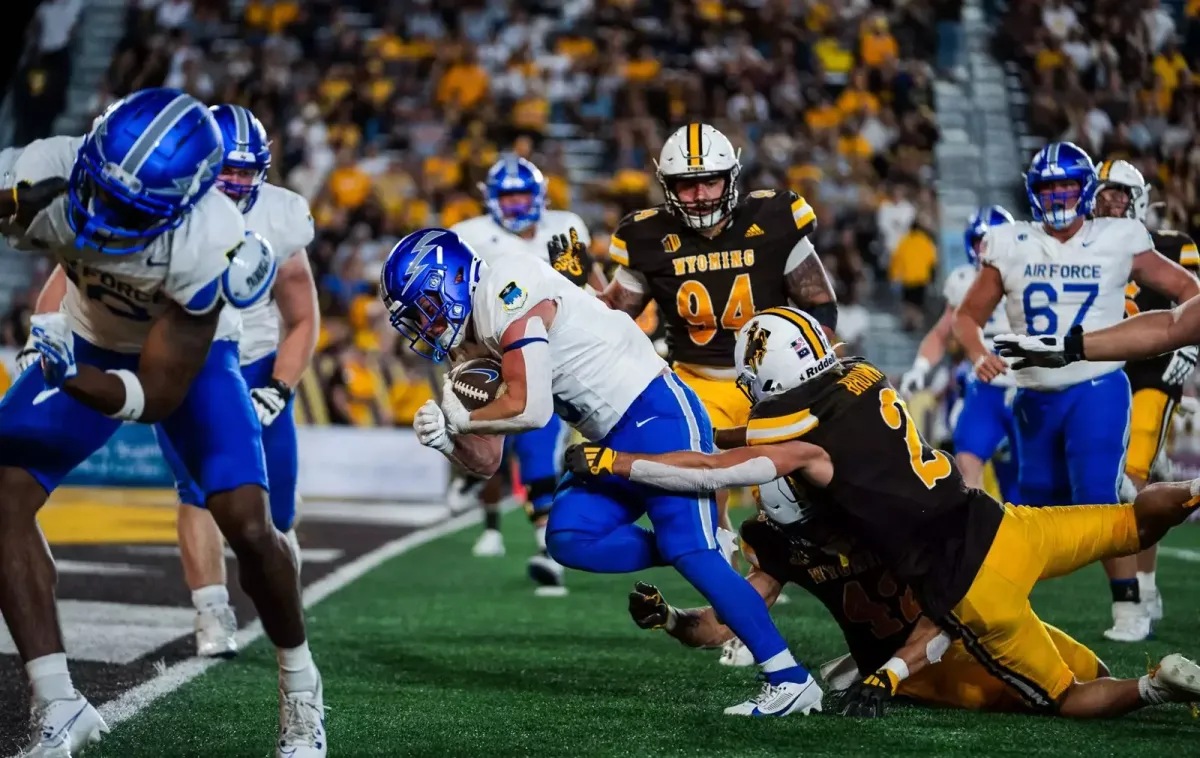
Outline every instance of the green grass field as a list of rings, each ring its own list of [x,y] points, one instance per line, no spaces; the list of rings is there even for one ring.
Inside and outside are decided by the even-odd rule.
[[[884,721],[858,721],[823,715],[762,721],[727,718],[720,711],[757,690],[752,670],[719,667],[715,651],[690,651],[662,633],[639,631],[624,608],[633,577],[570,574],[570,596],[556,599],[536,598],[522,572],[530,527],[515,513],[505,520],[510,557],[487,560],[468,556],[475,528],[444,537],[400,555],[310,610],[310,639],[324,678],[331,756],[739,756],[1021,756],[1196,755],[1200,726],[1182,705],[1146,711],[1116,722],[1077,722],[1034,716],[980,714],[897,706]],[[271,756],[277,723],[276,666],[271,646],[262,639],[234,662],[218,666],[122,725],[91,755],[128,758],[169,756]],[[1100,567],[1038,586],[1033,603],[1043,616],[1093,646],[1118,676],[1137,676],[1166,652],[1200,653],[1196,632],[1200,599],[1193,583],[1194,562],[1163,556],[1158,579],[1167,601],[1167,618],[1154,642],[1125,646],[1102,640],[1110,609]],[[774,612],[795,653],[813,666],[844,652],[840,634],[815,602],[792,592],[793,601]],[[668,569],[647,573],[675,605],[697,605],[699,597]],[[1168,538],[1168,545],[1200,551],[1200,527],[1187,525]]]

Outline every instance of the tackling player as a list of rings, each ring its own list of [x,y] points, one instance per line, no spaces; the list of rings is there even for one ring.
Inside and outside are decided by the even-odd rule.
[[[326,755],[321,680],[308,649],[296,570],[288,544],[269,522],[260,428],[237,364],[237,317],[222,307],[229,252],[243,244],[244,222],[236,207],[220,193],[209,192],[219,173],[223,154],[219,129],[205,105],[174,89],[142,90],[113,105],[86,138],[53,138],[28,145],[11,171],[17,180],[67,179],[67,194],[24,209],[19,188],[0,205],[0,216],[12,216],[5,230],[20,249],[50,252],[64,268],[69,280],[61,314],[40,314],[34,332],[41,361],[22,374],[0,405],[0,606],[31,680],[36,724],[30,755],[65,755],[79,751],[108,728],[70,681],[54,600],[54,565],[35,516],[64,476],[106,442],[123,421],[160,423],[209,497],[207,504],[238,558],[243,588],[251,598],[279,657],[280,729],[276,755],[307,758]]]
[[[468,412],[448,385],[443,392],[442,407],[430,401],[418,411],[414,424],[419,440],[477,475],[491,475],[499,466],[504,435],[541,428],[554,410],[586,438],[648,451],[713,450],[711,423],[697,397],[669,369],[633,320],[609,309],[566,280],[546,264],[526,256],[500,256],[487,265],[451,231],[428,228],[400,240],[385,263],[381,291],[393,324],[415,352],[440,362],[453,350],[468,345],[481,346],[501,360],[505,392],[484,407]],[[780,716],[820,709],[821,691],[812,676],[794,660],[757,592],[730,566],[718,546],[715,502],[708,495],[678,495],[618,481],[565,477],[558,489],[548,523],[547,544],[551,556],[565,566],[596,573],[625,573],[671,564],[712,603],[754,655],[767,680],[759,696],[725,710],[732,715]],[[652,532],[634,523],[646,514],[655,528]]]
[[[953,427],[954,456],[968,486],[983,489],[985,463],[991,460],[1002,500],[1016,502],[1017,469],[1015,452],[1010,453],[1008,461],[1001,461],[995,455],[1006,438],[1011,448],[1013,441],[1012,388],[1016,386],[1011,377],[1003,373],[989,382],[979,381],[972,372],[968,374],[961,408]],[[944,296],[947,302],[943,315],[920,343],[912,368],[902,377],[899,389],[905,398],[925,388],[930,369],[941,361],[952,333],[955,310],[959,307],[978,272],[980,244],[988,228],[1014,222],[1010,213],[999,205],[978,209],[969,219],[964,237],[967,264],[955,268],[948,276],[944,286]],[[1002,300],[983,328],[985,341],[996,334],[1009,331],[1008,320]]]
[[[982,328],[1004,295],[1010,322],[1017,331],[1030,336],[1065,335],[1074,324],[1095,328],[1119,322],[1125,316],[1125,287],[1130,281],[1180,302],[1200,293],[1200,285],[1185,269],[1156,252],[1145,225],[1131,218],[1089,218],[1098,185],[1095,170],[1086,152],[1071,143],[1053,143],[1038,151],[1026,175],[1026,188],[1036,222],[1019,222],[988,230],[981,255],[983,266],[956,315],[956,332],[980,379],[990,382],[1009,368],[983,341]],[[1120,362],[1087,363],[1061,370],[1034,368],[1014,372],[1019,389],[1013,402],[1019,462],[1019,502],[1049,505],[1118,502],[1130,420],[1130,384]],[[1139,615],[1137,579],[1122,575],[1119,565],[1107,563],[1113,604],[1113,631],[1129,637],[1130,617]]]
[[[926,704],[974,710],[1011,711],[1028,709],[1027,704],[969,654],[961,640],[952,642],[925,620],[911,587],[897,582],[873,551],[838,534],[798,490],[803,486],[785,477],[761,486],[759,517],[741,523],[741,548],[753,567],[747,578],[771,607],[786,584],[795,583],[817,598],[839,625],[850,654],[821,665],[821,673],[834,692],[844,692],[863,676],[859,672],[872,672],[883,668],[904,673],[910,666],[896,655],[910,639],[926,639],[923,659],[939,662],[902,679],[896,694]],[[669,606],[655,586],[637,582],[628,607],[636,624],[645,629],[663,629],[688,647],[715,647],[733,635],[711,608],[679,609]],[[1090,681],[1110,673],[1094,652],[1047,623],[1046,628],[1078,681]],[[859,710],[856,715],[882,715],[882,708]]]
[[[1200,480],[1150,486],[1131,504],[1062,508],[1003,506],[981,491],[966,487],[950,456],[930,448],[920,435],[902,400],[881,371],[861,359],[839,360],[813,317],[792,308],[779,308],[757,315],[740,331],[738,341],[739,381],[755,402],[744,440],[751,446],[714,455],[697,452],[654,454],[616,452],[604,444],[575,446],[568,451],[568,467],[576,476],[622,477],[639,484],[682,492],[707,492],[730,486],[761,485],[785,475],[802,484],[809,501],[839,532],[864,541],[900,581],[910,585],[926,616],[963,642],[974,657],[1035,709],[1073,717],[1110,717],[1147,705],[1200,698],[1200,667],[1179,655],[1166,656],[1154,674],[1136,680],[1079,682],[1030,604],[1028,595],[1037,581],[1069,573],[1096,560],[1134,553],[1158,541],[1172,527],[1184,521],[1200,503]],[[866,677],[850,695],[862,705],[895,694],[904,672],[886,669]],[[912,661],[913,650],[901,650],[896,657]]]
[[[483,261],[491,263],[499,255],[524,254],[547,262],[577,286],[601,285],[586,249],[590,241],[586,225],[579,216],[569,211],[546,209],[547,183],[539,169],[525,158],[509,155],[492,166],[479,189],[486,201],[488,214],[460,222],[451,228]],[[561,464],[568,429],[556,414],[545,427],[511,437],[508,442],[509,450],[517,458],[522,482],[527,494],[529,518],[534,525],[538,551],[528,562],[529,575],[539,584],[538,594],[563,594],[563,568],[547,555],[545,541],[545,528],[555,489],[562,473]],[[499,504],[485,504],[485,528],[474,547],[474,554],[483,556],[502,555],[505,548],[499,526]],[[574,231],[575,245],[560,246],[552,261],[547,252],[558,236],[568,237]]]

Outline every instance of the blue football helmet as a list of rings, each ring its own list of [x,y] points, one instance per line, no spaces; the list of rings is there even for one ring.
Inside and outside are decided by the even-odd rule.
[[[232,181],[219,175],[216,185],[218,189],[232,199],[245,214],[253,207],[271,164],[270,141],[263,125],[252,112],[240,105],[224,104],[210,108],[222,135],[224,146],[223,174],[232,170],[246,172],[248,181]]]
[[[540,170],[531,161],[512,155],[501,159],[491,167],[484,182],[479,186],[488,212],[495,222],[510,232],[519,233],[539,222],[546,203],[547,184]],[[518,205],[501,204],[501,197],[514,194],[530,194],[529,202]]]
[[[443,362],[450,351],[463,341],[472,309],[471,299],[484,264],[475,254],[472,248],[454,232],[439,227],[416,231],[399,241],[390,253],[381,273],[380,294],[389,314],[391,325],[406,338],[414,352],[435,362]]]
[[[188,213],[217,180],[223,154],[221,133],[207,107],[191,96],[175,89],[155,88],[135,92],[115,105],[97,122],[79,149],[68,185],[70,208],[67,219],[76,236],[76,248],[88,247],[103,253],[126,254],[141,251],[160,235],[179,226]]]
[[[972,265],[978,265],[978,255],[976,246],[990,227],[1011,223],[1014,223],[1014,219],[1008,211],[999,205],[978,208],[969,218],[964,236],[966,257]]]
[[[1081,148],[1069,141],[1046,144],[1035,156],[1025,176],[1026,188],[1034,219],[1056,229],[1063,229],[1071,225],[1076,218],[1091,214],[1097,188],[1096,170],[1090,156]],[[1073,180],[1079,183],[1078,195],[1073,191],[1051,193],[1048,204],[1043,203],[1043,196],[1037,192],[1040,185],[1063,180]]]

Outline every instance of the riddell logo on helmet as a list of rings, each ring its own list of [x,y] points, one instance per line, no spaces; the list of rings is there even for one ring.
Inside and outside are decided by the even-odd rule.
[[[808,367],[805,371],[805,380],[810,379],[826,370],[834,365],[837,360],[836,353],[830,352],[820,362]]]

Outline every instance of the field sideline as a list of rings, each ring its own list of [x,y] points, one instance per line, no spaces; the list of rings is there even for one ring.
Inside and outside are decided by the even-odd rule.
[[[309,586],[311,641],[325,680],[332,756],[479,756],[856,755],[988,756],[1013,755],[1128,755],[1130,740],[1157,753],[1192,755],[1199,725],[1182,706],[1143,712],[1131,718],[1105,723],[897,707],[886,721],[866,722],[819,716],[759,722],[726,718],[719,711],[756,690],[751,672],[717,666],[715,651],[689,651],[664,635],[639,631],[624,610],[631,577],[570,574],[568,598],[535,598],[522,571],[531,537],[524,519],[513,513],[504,522],[510,555],[501,559],[472,559],[468,553],[476,532],[443,525],[379,549],[386,562],[367,556]],[[276,727],[275,659],[269,645],[260,638],[236,661],[212,667],[139,712],[135,695],[107,705],[104,712],[128,717],[101,746],[86,754],[93,757],[188,756],[270,756]],[[1144,673],[1148,660],[1176,650],[1195,657],[1198,601],[1191,578],[1200,550],[1200,527],[1186,525],[1167,541],[1172,548],[1159,571],[1168,611],[1157,640],[1129,647],[1102,640],[1110,612],[1100,567],[1038,586],[1033,603],[1045,616],[1093,646],[1118,676]],[[813,665],[842,652],[840,636],[816,603],[793,592],[793,602],[778,609],[775,615],[797,654]],[[696,604],[698,597],[667,569],[648,573],[676,605]],[[362,576],[335,593],[341,579]],[[183,662],[181,672],[200,667]]]

